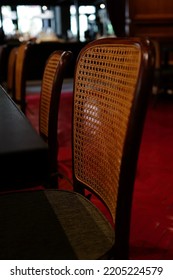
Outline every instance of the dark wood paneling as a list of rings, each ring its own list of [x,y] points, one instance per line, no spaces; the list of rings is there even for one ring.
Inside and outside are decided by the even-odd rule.
[[[154,38],[158,38],[173,37],[173,0],[139,0],[126,0],[126,5],[125,24],[126,34],[136,36],[150,36]]]
[[[160,69],[158,73],[160,73],[157,79],[156,84],[158,87],[158,91],[163,87],[164,89],[168,89],[173,86],[170,82],[168,86],[167,80],[169,80],[172,74],[169,69],[172,58],[173,46],[173,0],[126,0],[125,26],[126,35],[131,36],[146,36],[153,40],[155,46],[156,54],[156,69]],[[163,77],[163,69],[165,74]]]

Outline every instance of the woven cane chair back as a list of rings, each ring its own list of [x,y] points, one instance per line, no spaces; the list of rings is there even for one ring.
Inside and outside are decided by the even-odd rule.
[[[145,51],[148,47],[145,41],[145,48],[141,46],[140,41],[127,41],[123,39],[111,38],[107,38],[92,43],[80,53],[76,69],[75,77],[74,98],[74,130],[73,145],[74,173],[76,188],[77,191],[83,185],[96,193],[104,201],[110,212],[115,223],[117,204],[122,177],[126,178],[130,188],[125,191],[129,192],[131,187],[130,177],[134,172],[136,165],[136,149],[139,145],[139,135],[135,138],[136,133],[135,128],[139,131],[142,130],[142,118],[136,119],[138,110],[137,106],[145,106],[147,97],[143,96],[143,105],[139,103],[139,95],[144,95],[142,86],[147,89],[149,81],[145,80],[146,71],[145,66],[149,56],[145,57]],[[131,146],[131,153],[127,153],[128,142]],[[123,167],[126,160],[129,162],[129,166]],[[134,153],[130,162],[128,157]],[[137,121],[141,127],[137,127]],[[131,125],[131,130],[128,129]]]
[[[57,159],[57,152],[58,148],[57,135],[58,111],[61,91],[62,86],[66,68],[73,54],[69,51],[54,51],[49,57],[46,63],[45,67],[42,81],[41,94],[40,102],[39,119],[39,130],[40,134],[44,140],[48,143],[50,150],[51,164],[53,165],[52,169],[56,169],[53,171],[56,171]]]

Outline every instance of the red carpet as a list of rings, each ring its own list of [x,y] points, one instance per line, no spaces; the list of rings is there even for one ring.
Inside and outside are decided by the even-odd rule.
[[[173,259],[173,101],[170,97],[158,101],[155,108],[151,102],[148,109],[141,146],[139,157],[135,187],[132,214],[130,244],[130,259]],[[71,117],[72,93],[63,93],[61,98],[59,118],[58,133],[59,142],[60,146],[58,158],[59,162],[59,170],[66,176],[71,177]],[[27,115],[34,127],[38,130],[38,97],[36,95],[28,97],[28,108]],[[107,216],[107,213],[99,202],[99,206]],[[61,187],[64,188],[66,184],[60,183]],[[94,202],[98,205],[98,201],[93,198]]]
[[[159,99],[155,107],[151,104],[148,110],[141,147],[139,157],[134,196],[132,213],[131,234],[131,254],[132,258],[143,259],[173,259],[173,143],[173,98],[166,95],[163,99]]]

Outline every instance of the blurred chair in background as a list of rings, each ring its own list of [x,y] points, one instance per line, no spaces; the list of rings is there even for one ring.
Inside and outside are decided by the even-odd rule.
[[[153,39],[154,47],[155,45],[156,55],[155,74],[155,78],[153,92],[156,96],[156,100],[154,101],[157,101],[158,96],[161,94],[173,94],[173,49],[172,45],[163,45],[158,41]]]
[[[8,60],[7,77],[7,91],[14,100],[15,100],[15,73],[16,61],[18,48],[16,47],[14,47],[10,52]]]
[[[16,61],[15,66],[15,79],[14,81],[15,85],[15,89],[14,100],[23,112],[24,113],[25,113],[26,107],[26,79],[27,67],[26,58],[28,50],[29,50],[30,44],[31,43],[27,42],[20,45],[17,49]]]
[[[57,132],[58,114],[59,104],[62,86],[66,69],[71,59],[72,55],[71,51],[61,51],[59,50],[54,52],[50,55],[45,63],[45,67],[42,80],[41,93],[40,97],[39,118],[39,132],[42,138],[47,142],[49,146],[50,162],[50,171],[52,175],[51,180],[51,186],[57,186],[57,180],[58,176],[57,171],[57,161],[58,145]],[[26,93],[27,71],[28,67],[29,67],[27,57],[29,50],[32,55],[32,48],[34,45],[30,43],[25,43],[20,45],[17,49],[16,55],[15,72],[15,81],[14,100],[20,107],[23,112],[26,113],[26,108],[27,104]],[[11,55],[15,54],[15,48],[11,54]]]

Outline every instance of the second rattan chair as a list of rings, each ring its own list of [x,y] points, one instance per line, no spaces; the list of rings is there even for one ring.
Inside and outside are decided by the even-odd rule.
[[[71,51],[63,51],[59,50],[52,53],[48,58],[45,65],[42,81],[40,100],[39,115],[39,132],[42,138],[47,142],[49,147],[50,163],[50,173],[51,175],[50,182],[48,182],[49,187],[52,186],[57,187],[57,180],[58,176],[57,171],[57,163],[58,143],[57,134],[58,112],[61,90],[63,82],[65,71],[69,62],[70,62],[72,55]],[[17,49],[15,68],[15,91],[14,100],[20,107],[23,112],[26,113],[26,107],[27,103],[26,94],[27,69],[28,65],[27,55],[28,51],[32,51],[32,44],[28,43],[25,43],[20,45]]]
[[[50,190],[30,192],[24,192],[0,196],[0,204],[1,208],[0,215],[1,226],[0,237],[0,259],[58,259],[62,260],[81,259],[129,259],[129,240],[131,208],[136,167],[148,98],[152,87],[154,64],[154,49],[148,40],[136,38],[104,38],[90,43],[81,51],[77,61],[74,82],[73,131],[73,163],[74,187],[77,191]],[[79,194],[81,188],[87,188],[101,199],[109,210],[113,221],[113,226],[95,205],[83,195]]]
[[[15,68],[16,64],[17,52],[18,48],[17,47],[13,47],[15,48],[12,48],[9,54],[8,62],[7,73],[7,91],[14,100],[15,100]]]
[[[57,175],[57,165],[58,143],[57,133],[58,115],[60,98],[62,86],[66,70],[70,62],[73,54],[69,51],[65,51],[57,50],[50,55],[47,60],[44,71],[43,76],[42,82],[40,99],[39,118],[39,132],[41,136],[48,144],[49,148],[50,162],[51,184],[52,188],[57,186],[58,173]]]

